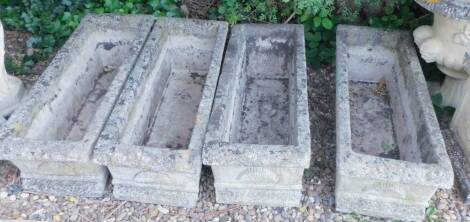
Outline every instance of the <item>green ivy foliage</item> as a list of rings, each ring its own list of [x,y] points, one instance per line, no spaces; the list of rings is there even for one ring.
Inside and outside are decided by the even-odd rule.
[[[309,64],[315,67],[319,66],[322,63],[328,63],[332,61],[335,54],[335,32],[333,31],[334,27],[337,22],[337,18],[334,14],[335,6],[334,7],[335,0],[283,0],[294,5],[293,9],[298,23],[304,24],[307,50],[307,60]]]
[[[54,50],[62,45],[79,24],[82,17],[87,13],[108,13],[131,14],[152,14],[158,16],[180,16],[181,14],[178,5],[180,0],[21,0],[17,1],[7,0],[0,0],[0,18],[5,24],[7,28],[32,33],[27,42],[27,47],[34,53],[29,53],[24,59],[22,64],[26,69],[39,61],[46,60]]]
[[[278,23],[278,14],[283,5],[282,2],[274,0],[220,0],[219,4],[215,7],[210,9],[210,18],[213,19],[225,20],[232,25],[241,22],[253,22],[257,23],[261,22]]]
[[[400,28],[413,29],[420,25],[430,23],[431,19],[431,14],[425,14],[420,17],[416,17],[416,14],[413,10],[414,0],[389,0],[384,3],[382,16],[372,17],[368,19],[368,25],[378,27],[398,29]]]

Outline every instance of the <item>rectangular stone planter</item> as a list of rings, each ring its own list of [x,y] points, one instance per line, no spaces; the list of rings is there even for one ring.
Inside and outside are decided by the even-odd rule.
[[[437,188],[451,188],[454,176],[449,158],[446,152],[445,145],[431,102],[424,77],[409,33],[354,26],[341,26],[337,30],[336,84],[337,153],[336,160],[336,210],[346,212],[354,212],[373,216],[388,217],[397,219],[422,221],[424,217],[424,210]]]
[[[58,195],[67,195],[97,197],[103,194],[108,174],[105,168],[91,162],[90,156],[103,126],[111,111],[122,87],[132,69],[154,21],[153,16],[88,15],[58,53],[14,113],[0,130],[0,159],[10,160],[20,169],[23,189],[27,191],[42,192]]]
[[[298,206],[301,198],[302,180],[304,169],[309,167],[310,157],[310,139],[305,52],[303,27],[298,25],[237,25],[232,28],[231,37],[228,45],[212,111],[203,154],[203,163],[211,166],[214,175],[217,202],[256,205],[279,206]]]
[[[201,156],[203,142],[217,84],[229,24],[223,22],[166,18],[158,18],[134,70],[131,74],[97,144],[93,157],[96,162],[108,166],[113,178],[113,193],[116,198],[126,200],[189,207],[194,207],[198,199],[200,175],[202,165]]]

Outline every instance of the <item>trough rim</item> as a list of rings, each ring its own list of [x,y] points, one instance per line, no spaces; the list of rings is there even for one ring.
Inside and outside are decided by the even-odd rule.
[[[302,25],[292,24],[240,24],[232,27],[230,39],[228,43],[227,50],[214,103],[203,153],[203,161],[204,165],[219,166],[267,167],[308,168],[310,164],[311,144],[309,114],[308,105],[307,82],[305,49],[304,28]],[[227,118],[231,118],[230,113],[226,110],[224,101],[230,99],[231,94],[223,92],[231,87],[227,83],[234,80],[232,76],[241,74],[237,63],[240,59],[244,59],[244,53],[246,49],[246,37],[255,36],[260,32],[266,33],[281,32],[293,32],[295,48],[295,62],[294,71],[296,83],[296,111],[297,145],[277,145],[231,143],[228,133],[224,133],[224,127],[227,127]],[[217,121],[224,122],[218,125]]]
[[[339,25],[337,31],[336,72],[336,134],[337,150],[336,155],[337,177],[341,175],[350,177],[367,178],[402,183],[445,188],[451,188],[453,184],[454,176],[450,160],[447,154],[443,137],[436,117],[434,112],[424,76],[409,32],[398,30],[388,30],[384,29],[349,25]],[[378,33],[382,32],[388,35],[398,35],[399,44],[405,44],[405,48],[397,50],[403,50],[411,60],[408,65],[412,66],[413,73],[417,88],[412,90],[417,90],[421,96],[418,99],[419,103],[414,105],[423,109],[424,117],[428,131],[437,136],[431,138],[431,143],[436,148],[432,151],[437,157],[436,163],[418,163],[380,157],[358,153],[352,150],[350,121],[349,88],[349,77],[347,65],[348,55],[347,51],[346,36],[350,33],[355,32],[371,32]],[[361,169],[350,169],[350,166],[355,165],[359,162],[363,162]],[[388,170],[392,164],[395,171],[391,172]]]

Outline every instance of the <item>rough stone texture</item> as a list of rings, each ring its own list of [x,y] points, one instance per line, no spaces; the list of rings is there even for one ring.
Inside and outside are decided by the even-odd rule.
[[[50,193],[56,195],[71,195],[97,197],[103,194],[108,174],[105,168],[90,162],[90,156],[96,141],[132,68],[154,22],[153,16],[88,15],[59,52],[17,109],[0,130],[0,159],[10,160],[20,169],[23,189],[29,191]]]
[[[468,0],[440,0],[436,2],[432,2],[425,0],[415,0],[418,4],[430,11],[449,17],[466,20],[470,19],[470,5]]]
[[[158,18],[142,53],[122,92],[97,144],[93,157],[95,162],[108,166],[113,177],[114,195],[120,199],[180,206],[193,207],[198,199],[200,175],[202,163],[201,156],[203,142],[218,80],[228,28],[228,24],[224,22],[167,18]]]
[[[455,137],[454,133],[449,130],[449,123],[445,123],[442,132],[443,135],[446,139],[446,145],[447,151],[451,160],[455,176],[460,188],[461,194],[465,202],[465,204],[470,205],[470,167],[469,163],[465,157],[464,153],[457,141],[459,141]]]
[[[392,122],[392,108],[390,107],[389,98],[384,92],[377,92],[378,83],[358,82],[350,82],[350,105],[351,111],[350,116],[351,120],[352,140],[352,147],[355,152],[390,158],[399,159],[398,153],[398,147],[393,134],[394,126]],[[377,136],[371,137],[371,133],[375,134]]]
[[[424,210],[430,198],[438,188],[451,188],[454,178],[449,158],[446,152],[444,141],[434,113],[425,82],[411,38],[406,32],[393,31],[353,26],[339,26],[337,33],[336,99],[337,139],[336,209],[345,212],[355,212],[368,215],[420,221],[424,218]],[[363,116],[381,116],[373,113],[383,113],[385,108],[391,112],[391,118],[380,120],[387,123],[384,130],[382,125],[372,124],[378,120],[368,123],[364,120],[361,125],[354,125],[356,112],[364,112]],[[383,156],[380,150],[392,148],[398,145],[399,159],[393,159],[388,156]],[[380,106],[372,104],[376,97],[383,97],[388,92],[389,96],[382,101],[387,103]],[[358,90],[374,90],[368,95],[354,94]],[[356,100],[363,102],[363,109],[353,109]],[[367,133],[358,138],[356,126]],[[365,83],[377,85],[372,88],[364,87]],[[362,95],[365,98],[350,98]]]
[[[217,202],[256,205],[279,206],[298,206],[300,202],[303,170],[309,166],[310,158],[310,138],[304,37],[302,25],[237,25],[232,28],[231,37],[228,46],[210,120],[203,156],[203,163],[211,166],[214,175]]]

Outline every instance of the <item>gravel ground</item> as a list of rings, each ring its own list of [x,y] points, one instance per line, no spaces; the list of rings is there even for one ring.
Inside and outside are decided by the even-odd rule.
[[[16,176],[17,172],[13,167],[6,162],[0,162],[0,187],[0,219],[14,219],[44,221],[352,221],[393,221],[384,219],[339,213],[335,212],[334,188],[335,180],[335,101],[334,74],[331,68],[325,68],[321,71],[309,71],[309,94],[312,140],[312,162],[310,167],[305,171],[303,183],[303,196],[301,206],[294,208],[261,207],[219,204],[215,203],[215,194],[213,185],[213,178],[210,168],[204,167],[202,172],[200,199],[196,208],[190,209],[115,200],[109,192],[102,198],[57,197],[40,194],[22,192]],[[458,190],[455,188],[451,190],[439,190],[428,204],[437,211],[431,214],[427,221],[470,221],[470,207],[464,206]],[[443,131],[448,132],[447,124],[442,124]],[[453,139],[445,135],[446,140]]]

